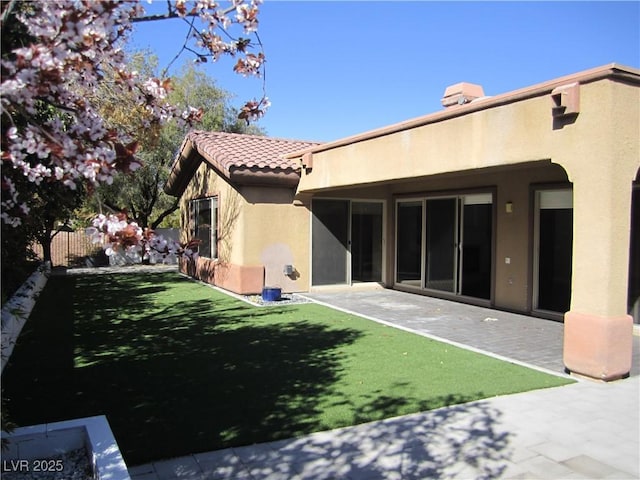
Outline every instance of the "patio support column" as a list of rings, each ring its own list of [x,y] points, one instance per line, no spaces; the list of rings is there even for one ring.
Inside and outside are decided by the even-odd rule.
[[[572,286],[571,310],[565,314],[564,347],[564,365],[572,373],[606,381],[614,380],[628,375],[631,369],[632,351],[633,319],[627,312],[627,291],[629,260],[630,218],[632,183],[637,167],[634,161],[621,161],[610,154],[608,158],[604,157],[583,159],[599,166],[591,171],[585,169],[575,172],[573,194],[574,218]]]

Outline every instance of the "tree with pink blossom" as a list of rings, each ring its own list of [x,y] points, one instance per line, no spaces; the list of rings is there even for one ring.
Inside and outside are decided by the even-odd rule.
[[[135,22],[156,21],[172,18],[183,19],[187,33],[181,52],[193,54],[196,62],[215,61],[224,56],[237,58],[234,69],[238,74],[263,76],[265,58],[257,31],[260,0],[233,0],[224,6],[212,0],[189,1],[185,0],[167,1],[164,14],[147,15],[140,1],[84,0],[43,0],[31,2],[11,0],[1,2],[2,51],[0,92],[1,100],[1,140],[2,192],[0,219],[4,234],[9,228],[18,229],[35,213],[33,200],[43,186],[55,185],[72,192],[83,189],[90,192],[97,184],[111,183],[116,172],[134,171],[141,166],[136,153],[138,141],[127,132],[107,125],[93,101],[92,93],[104,79],[106,69],[117,73],[112,78],[116,86],[133,95],[139,107],[145,110],[149,128],[172,121],[190,124],[197,122],[202,112],[193,108],[179,110],[166,101],[172,83],[166,76],[146,78],[130,68],[126,61],[124,46]],[[141,232],[120,217],[96,219],[92,235],[103,234],[113,251],[123,245],[129,248],[156,249],[169,254],[184,254],[186,246],[169,246],[161,239],[153,239],[153,232]],[[264,94],[261,99],[248,101],[239,113],[247,122],[259,118],[270,104]],[[138,247],[131,245],[134,239],[140,243]],[[125,232],[118,236],[116,227]]]

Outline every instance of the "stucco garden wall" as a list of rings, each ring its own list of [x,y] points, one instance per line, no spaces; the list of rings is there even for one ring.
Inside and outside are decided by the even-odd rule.
[[[1,314],[0,357],[0,373],[3,371],[11,356],[19,336],[35,305],[38,297],[46,285],[51,271],[51,266],[49,261],[40,265],[29,277],[25,282],[2,307]]]

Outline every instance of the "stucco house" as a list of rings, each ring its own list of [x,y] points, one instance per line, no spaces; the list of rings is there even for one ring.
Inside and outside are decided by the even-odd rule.
[[[628,374],[631,364],[633,314],[638,319],[640,280],[640,70],[611,64],[488,98],[481,86],[462,82],[445,89],[442,111],[324,144],[222,133],[193,132],[186,136],[164,190],[181,198],[183,239],[197,237],[202,241],[200,257],[195,263],[182,262],[181,268],[191,275],[237,293],[259,293],[264,286],[277,286],[289,292],[340,286],[348,288],[366,283],[559,320],[565,323],[564,363],[569,371],[607,381]]]

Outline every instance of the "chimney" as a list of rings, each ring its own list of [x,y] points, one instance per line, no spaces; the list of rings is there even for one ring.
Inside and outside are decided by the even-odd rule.
[[[468,103],[475,99],[484,97],[484,92],[482,86],[464,82],[462,82],[457,84],[447,87],[441,100],[443,107],[447,108]]]

